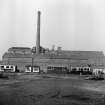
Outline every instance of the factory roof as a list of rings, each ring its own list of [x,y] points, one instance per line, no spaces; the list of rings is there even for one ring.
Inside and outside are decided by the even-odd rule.
[[[61,51],[60,54],[62,57],[67,57],[79,59],[86,59],[91,58],[89,59],[93,58],[91,59],[96,58],[103,58],[104,56],[103,52],[101,51]]]
[[[28,58],[32,57],[32,54],[27,54],[15,53],[10,53],[6,52],[5,54],[4,52],[3,58]]]
[[[12,47],[8,49],[8,51],[12,51],[19,50],[31,50],[31,48],[27,47]]]
[[[4,58],[12,57],[19,58],[17,57],[24,58],[22,57],[28,58],[34,56],[32,57],[43,59],[78,59],[76,60],[80,59],[78,60],[85,59],[83,60],[92,59],[100,59],[104,58],[104,55],[102,51],[62,51],[54,54],[50,53],[37,55],[36,54],[32,55],[30,52],[30,54],[26,54],[12,53],[8,53],[8,52],[3,55]]]
[[[12,47],[9,49],[31,49],[28,47]]]

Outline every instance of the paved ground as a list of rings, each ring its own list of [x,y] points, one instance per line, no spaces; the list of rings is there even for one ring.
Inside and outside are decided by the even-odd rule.
[[[13,77],[15,78],[6,79],[8,80],[0,79],[0,105],[104,105],[104,100],[105,86],[105,82],[104,80],[102,81],[84,80],[85,77],[83,76],[77,76],[71,75],[67,76],[61,75],[34,75],[32,74],[28,75],[24,74],[20,75],[18,73],[18,76]]]

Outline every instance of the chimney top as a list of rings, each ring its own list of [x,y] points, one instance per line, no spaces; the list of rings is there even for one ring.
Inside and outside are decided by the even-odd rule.
[[[41,14],[41,11],[38,11],[38,14]]]

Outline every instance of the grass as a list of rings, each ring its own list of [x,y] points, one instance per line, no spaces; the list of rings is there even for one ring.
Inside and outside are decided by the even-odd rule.
[[[84,80],[83,77],[81,78],[78,76],[70,76],[72,77],[65,79],[60,77],[56,78],[58,77],[55,78],[55,75],[50,77],[51,76],[45,76],[44,74],[44,77],[39,75],[22,75],[22,76],[16,79],[17,80],[12,79],[8,80],[0,80],[0,105],[104,105],[104,90],[102,91],[94,91],[94,89],[87,89],[87,86],[89,86],[89,88],[96,88],[105,87],[105,81],[98,81]]]

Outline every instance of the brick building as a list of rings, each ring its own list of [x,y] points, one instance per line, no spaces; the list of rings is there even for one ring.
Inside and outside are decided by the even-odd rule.
[[[57,69],[61,68],[62,69],[66,69],[71,70],[71,66],[72,68],[75,67],[83,67],[81,68],[92,66],[104,66],[105,64],[105,58],[103,52],[93,51],[65,51],[61,50],[60,52],[56,51],[50,51],[46,53],[34,54],[31,52],[31,50],[26,53],[22,50],[22,51],[19,48],[18,49],[19,51],[17,52],[12,53],[14,52],[6,52],[3,56],[2,60],[4,64],[14,65],[18,65],[16,66],[22,71],[24,71],[28,65],[33,66],[39,67],[41,71],[47,72],[49,70]],[[27,48],[22,48],[21,46],[21,49],[26,49]],[[15,48],[10,48],[12,49],[11,50],[13,49],[13,51],[14,51],[14,49]],[[20,52],[20,51],[22,52],[21,53]]]

